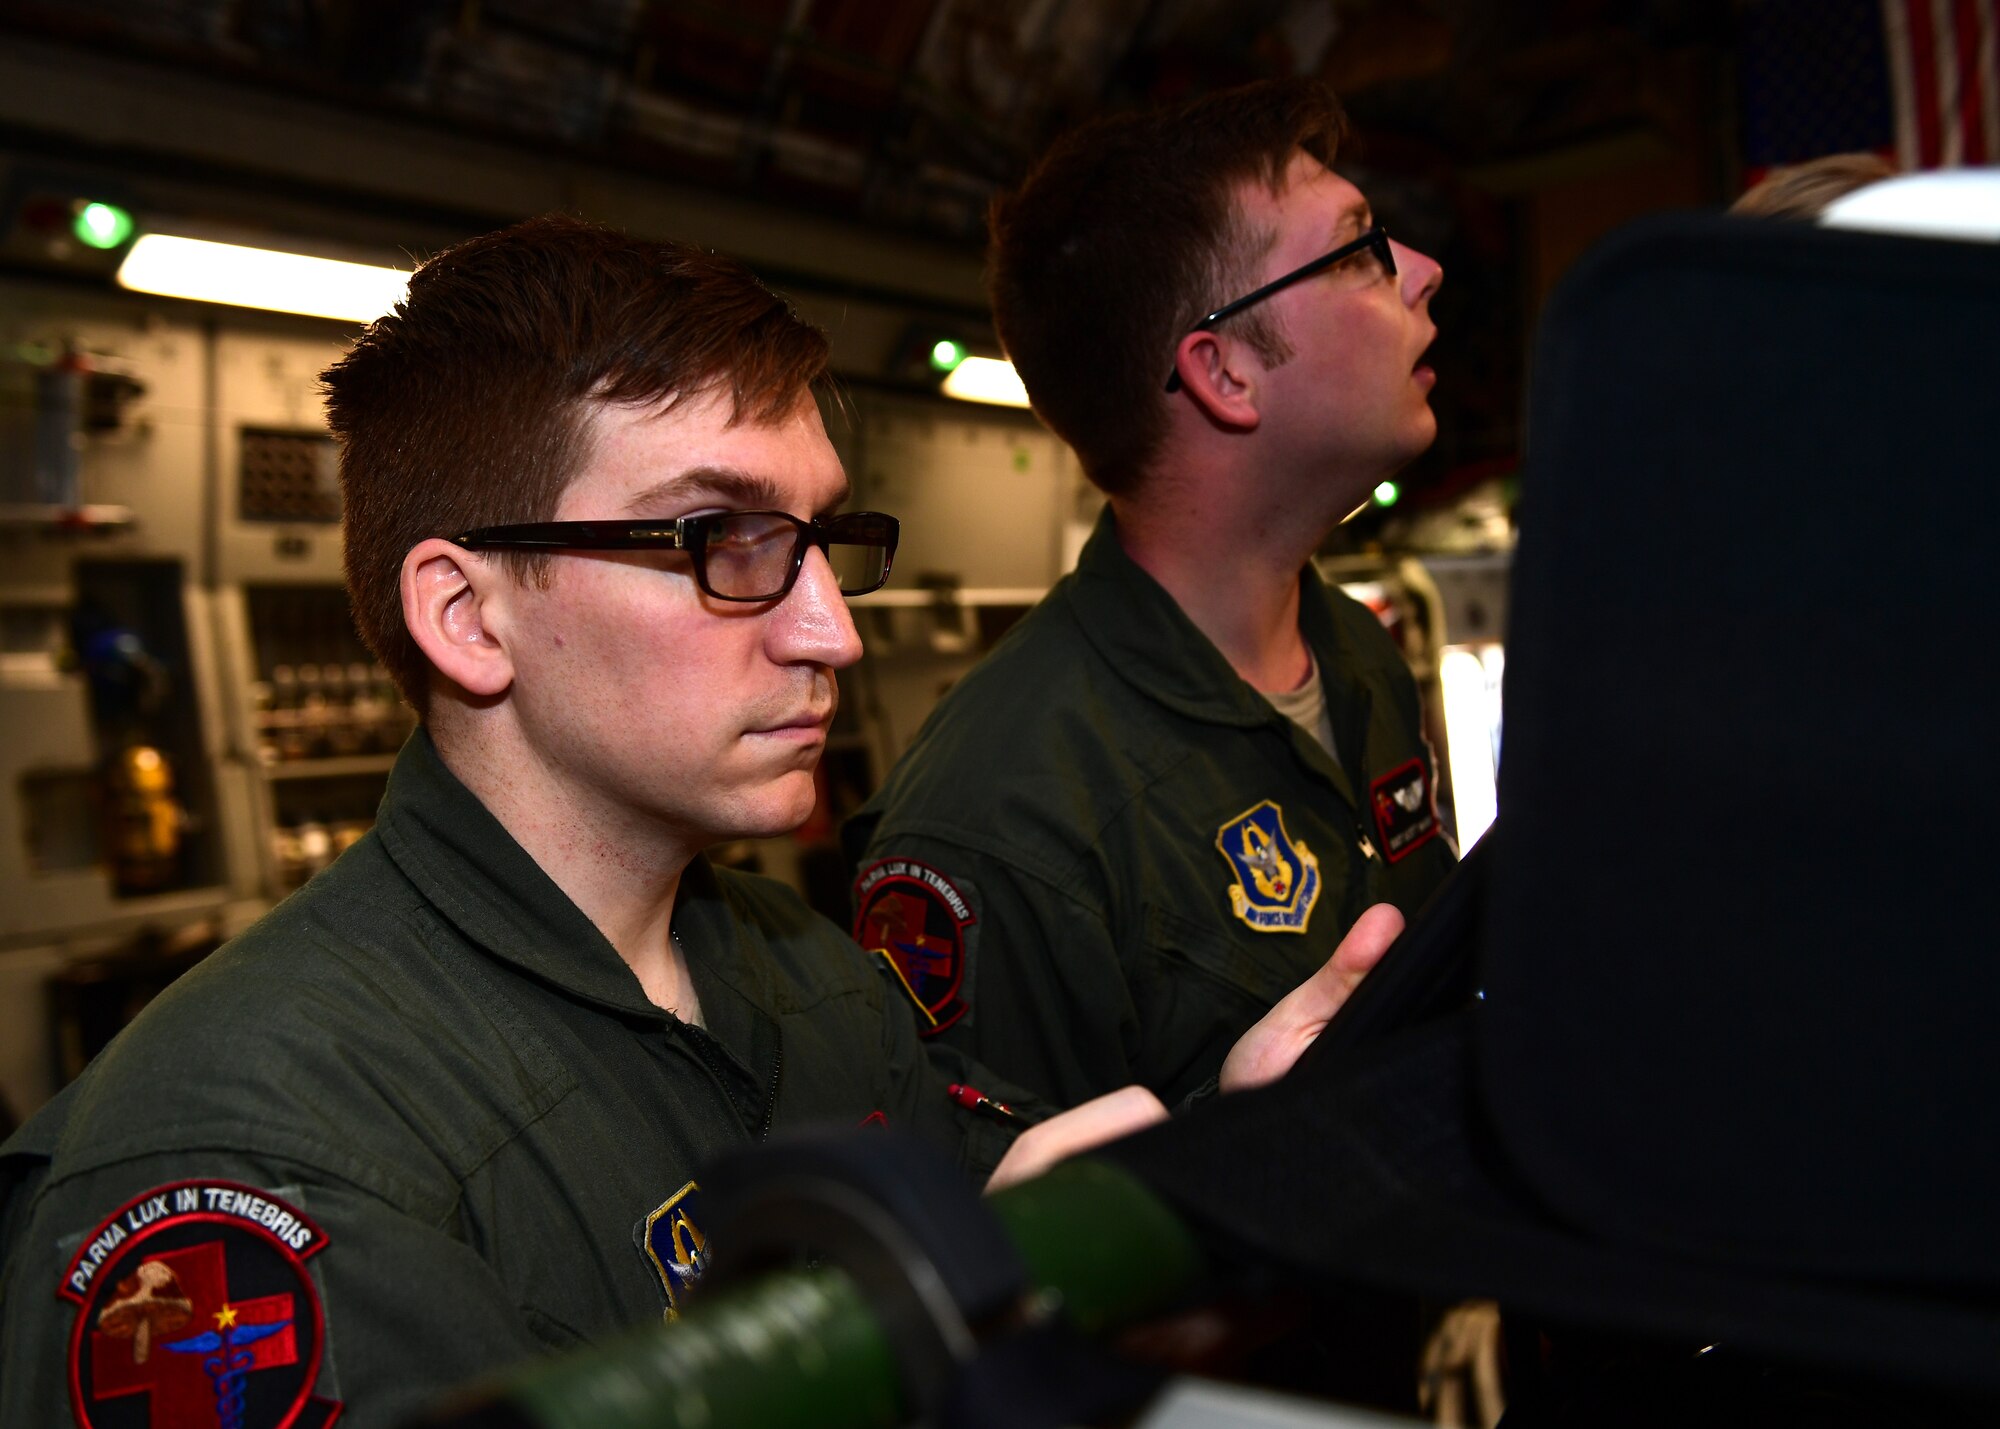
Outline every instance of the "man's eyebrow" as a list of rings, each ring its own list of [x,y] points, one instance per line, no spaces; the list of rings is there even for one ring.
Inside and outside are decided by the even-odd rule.
[[[626,505],[627,512],[642,516],[662,515],[701,497],[717,498],[742,508],[771,507],[778,503],[777,485],[770,479],[732,467],[698,466],[661,481],[636,494]]]
[[[1333,232],[1336,241],[1350,237],[1357,237],[1375,225],[1371,208],[1364,200],[1351,205],[1345,209],[1336,221]]]
[[[786,505],[775,480],[737,468],[717,466],[697,466],[645,489],[628,501],[625,510],[634,515],[651,518],[674,513],[674,509],[705,498],[720,501],[739,509],[784,509]],[[851,489],[845,480],[813,514],[820,517],[834,512],[849,499]]]

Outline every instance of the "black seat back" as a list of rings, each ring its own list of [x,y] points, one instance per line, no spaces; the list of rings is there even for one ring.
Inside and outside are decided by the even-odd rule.
[[[1992,645],[2000,633],[2000,247],[1837,232],[1740,219],[1683,217],[1626,231],[1572,274],[1545,320],[1536,361],[1508,655],[1500,817],[1506,830],[1483,911],[1478,1070],[1499,1142],[1542,1199],[1589,1234],[1694,1258],[1850,1278],[2000,1288],[2000,924],[1990,863],[2000,803],[2000,722]]]

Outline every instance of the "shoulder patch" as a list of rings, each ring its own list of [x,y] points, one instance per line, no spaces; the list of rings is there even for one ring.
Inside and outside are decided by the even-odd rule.
[[[685,1305],[685,1298],[708,1264],[707,1239],[696,1218],[700,1207],[699,1184],[690,1180],[658,1207],[646,1215],[635,1228],[634,1240],[659,1278],[666,1301],[664,1319],[675,1320]]]
[[[1227,889],[1233,915],[1247,926],[1257,931],[1305,933],[1322,884],[1317,858],[1303,842],[1294,842],[1286,831],[1282,811],[1274,801],[1264,800],[1220,826],[1214,843],[1237,878]]]
[[[934,1036],[957,1022],[969,1008],[962,994],[967,960],[967,929],[977,921],[969,898],[945,875],[916,859],[884,859],[862,870],[855,883],[856,918],[852,935],[864,950],[885,960],[918,1008],[924,1036]]]
[[[192,1180],[155,1187],[122,1207],[89,1234],[64,1271],[55,1293],[79,1306],[68,1352],[72,1403],[80,1429],[142,1424],[169,1426],[218,1424],[233,1429],[323,1429],[339,1416],[341,1403],[314,1397],[327,1335],[318,1291],[305,1262],[326,1247],[327,1235],[303,1211],[267,1192],[233,1182]]]
[[[1438,834],[1441,827],[1435,806],[1435,794],[1426,762],[1421,757],[1412,759],[1370,783],[1370,799],[1384,856],[1390,864],[1398,861]]]

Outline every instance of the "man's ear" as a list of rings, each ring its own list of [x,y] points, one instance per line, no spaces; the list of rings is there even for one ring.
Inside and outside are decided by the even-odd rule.
[[[1185,393],[1210,421],[1221,427],[1241,431],[1254,430],[1260,423],[1257,380],[1262,371],[1249,344],[1203,328],[1186,333],[1176,347],[1176,363]]]
[[[511,659],[500,633],[502,611],[514,582],[499,565],[442,538],[431,538],[410,549],[402,565],[400,587],[404,619],[413,639],[440,673],[475,697],[490,698],[509,689],[514,675]]]

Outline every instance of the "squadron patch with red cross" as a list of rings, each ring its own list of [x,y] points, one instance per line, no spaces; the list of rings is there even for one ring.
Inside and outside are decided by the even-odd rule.
[[[963,994],[968,957],[967,929],[977,922],[970,898],[951,879],[922,862],[891,857],[863,869],[854,884],[857,910],[853,936],[864,950],[885,960],[920,1011],[922,1036],[935,1035],[957,1022],[969,1010]]]
[[[1428,768],[1423,758],[1415,758],[1373,781],[1370,787],[1370,798],[1385,859],[1394,864],[1436,835],[1440,830]]]
[[[84,1238],[55,1291],[79,1307],[69,1349],[71,1400],[80,1429],[210,1429],[324,1429],[340,1415],[340,1403],[315,1396],[326,1339],[321,1300],[305,1262],[326,1247],[326,1233],[298,1208],[262,1190],[226,1181],[192,1180],[156,1187],[120,1208]]]

